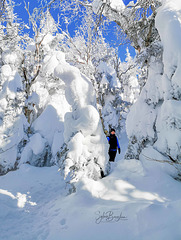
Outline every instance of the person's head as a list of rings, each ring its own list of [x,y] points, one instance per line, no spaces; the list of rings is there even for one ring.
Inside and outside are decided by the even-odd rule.
[[[115,129],[111,128],[110,132],[113,136],[115,133]]]

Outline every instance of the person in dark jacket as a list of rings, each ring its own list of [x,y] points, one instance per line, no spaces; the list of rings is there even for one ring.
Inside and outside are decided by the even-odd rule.
[[[112,128],[110,132],[110,136],[107,137],[110,147],[109,148],[109,160],[110,162],[114,162],[116,155],[118,149],[119,155],[121,151],[120,146],[118,140],[118,139],[115,134],[115,129]]]

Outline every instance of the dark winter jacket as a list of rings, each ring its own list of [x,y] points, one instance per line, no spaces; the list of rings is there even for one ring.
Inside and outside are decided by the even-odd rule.
[[[109,150],[110,151],[118,151],[116,150],[121,148],[120,147],[117,137],[114,135],[110,134],[109,138],[108,136],[107,138],[110,145]]]

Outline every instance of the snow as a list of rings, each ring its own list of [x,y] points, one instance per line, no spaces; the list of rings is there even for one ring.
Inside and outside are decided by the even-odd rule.
[[[43,37],[42,45],[46,46],[47,45],[52,42],[53,38],[54,40],[54,35],[53,37],[51,33],[47,33],[49,34],[46,34],[44,38]]]
[[[36,49],[36,47],[34,43],[33,43],[29,45],[28,45],[26,49],[27,51],[34,52]]]
[[[180,12],[181,4],[179,0],[170,1],[166,0],[160,8],[157,15],[156,20],[156,26],[158,29],[163,45],[164,50],[163,53],[163,63],[164,67],[163,70],[162,83],[164,91],[163,96],[164,101],[160,108],[157,120],[156,125],[158,129],[158,139],[156,143],[155,142],[155,147],[159,150],[166,152],[174,158],[180,159],[180,124],[181,120],[180,103],[179,99],[180,93],[180,86],[181,88],[180,79],[181,68],[180,66],[181,56],[180,37],[181,29],[180,22],[181,16]]]
[[[135,6],[135,5],[134,1],[130,1],[127,5],[127,7],[131,7]]]
[[[14,65],[16,63],[17,59],[17,54],[12,52],[12,53],[8,51],[4,51],[6,52],[3,52],[2,57],[2,59],[5,65],[6,64],[9,65],[7,64]]]
[[[10,90],[11,91],[16,93],[18,91],[22,89],[22,80],[20,75],[16,72],[16,73],[13,80],[9,81],[8,87]]]
[[[136,135],[140,139],[149,137],[154,138],[154,130],[152,126],[156,119],[156,114],[154,110],[153,106],[148,106],[144,101],[142,98],[139,98],[137,102],[131,107],[130,112],[127,117],[126,124],[126,131],[129,137]],[[141,116],[144,111],[144,118],[140,117]],[[140,104],[143,107],[139,108]]]
[[[86,76],[81,74],[78,68],[72,66],[65,61],[65,54],[59,51],[55,51],[47,48],[45,58],[42,64],[42,71],[32,86],[32,93],[27,102],[31,107],[32,112],[30,121],[31,129],[31,133],[28,138],[27,143],[22,150],[18,166],[27,162],[35,166],[49,166],[55,164],[60,167],[61,174],[69,181],[77,181],[85,175],[98,180],[100,176],[101,169],[105,169],[108,159],[107,150],[108,152],[108,143],[102,129],[99,113],[96,107],[96,94],[90,80]],[[76,172],[71,170],[76,168]]]
[[[180,183],[172,178],[176,172],[175,168],[166,163],[165,164],[147,160],[142,156],[141,161],[135,160],[119,160],[116,164],[115,169],[108,177],[95,181],[88,178],[84,178],[76,184],[77,192],[67,196],[68,189],[56,166],[48,168],[39,168],[24,164],[18,170],[1,177],[0,188],[1,209],[0,214],[2,219],[0,237],[3,240],[10,240],[22,239],[31,240],[35,239],[54,240],[62,239],[66,240],[75,239],[95,239],[109,239],[120,240],[120,235],[122,239],[134,240],[144,239],[148,240],[155,239],[180,239],[181,235],[180,220],[180,208],[181,200]],[[153,149],[149,149],[143,153],[145,155],[158,157]]]
[[[30,144],[29,144],[34,154],[36,154],[36,155],[42,152],[44,148],[45,144],[45,139],[44,141],[39,133],[37,133],[33,135],[30,139]]]
[[[35,131],[40,133],[44,138],[46,138],[50,145],[52,145],[53,140],[55,132],[62,129],[62,124],[58,116],[57,115],[56,109],[51,105],[48,105],[41,115],[34,121],[33,126],[33,127]]]
[[[178,153],[180,157],[180,146],[181,138],[180,134],[181,116],[181,103],[178,101],[172,100],[168,100],[163,103],[160,114],[158,116],[157,125],[156,125],[159,132],[158,139],[158,140],[155,144],[155,146],[159,148],[157,149],[161,149],[164,151],[169,145],[169,154],[175,158],[177,159]]]
[[[12,168],[12,164],[13,166],[16,161],[17,157],[17,145],[21,140],[24,136],[24,131],[23,126],[27,125],[26,124],[26,122],[25,117],[21,116],[18,116],[13,123],[5,124],[6,127],[7,125],[8,132],[4,126],[2,126],[1,131],[1,136],[0,140],[1,148],[0,154],[1,158],[1,166],[3,166],[5,171]]]
[[[14,103],[22,86],[22,80],[16,68],[17,56],[6,51],[2,58],[1,77],[2,89],[0,97],[0,113],[2,117],[0,128],[1,159],[0,166],[5,171],[19,167],[17,171],[11,171],[0,177],[0,240],[17,240],[21,239],[32,240],[71,240],[76,239],[83,240],[116,240],[125,239],[129,240],[176,239],[181,239],[181,199],[180,182],[178,178],[179,165],[168,159],[166,154],[180,160],[180,150],[181,108],[179,99],[181,50],[180,43],[180,12],[181,4],[179,0],[164,0],[156,18],[156,24],[162,40],[164,50],[163,57],[163,62],[151,58],[148,79],[137,102],[133,105],[127,119],[126,129],[129,138],[136,136],[138,143],[143,143],[143,149],[140,148],[139,160],[133,159],[127,160],[123,159],[127,146],[127,138],[126,133],[122,132],[120,143],[122,151],[121,155],[117,154],[115,163],[111,163],[111,171],[109,175],[101,179],[100,170],[105,170],[108,159],[108,144],[102,128],[99,113],[96,106],[96,95],[90,80],[75,67],[66,62],[64,53],[51,49],[51,44],[54,38],[51,34],[47,34],[43,41],[44,51],[46,56],[42,62],[42,71],[31,88],[32,94],[28,101],[34,112],[29,125],[26,120],[25,116],[17,111],[16,115],[11,114],[11,101]],[[118,86],[118,80],[112,67],[100,62],[98,69],[103,75],[101,84],[105,85],[109,83],[109,73],[114,87]],[[109,95],[105,100],[105,107],[102,112],[107,122],[116,125],[118,121],[116,111],[109,103],[115,98]],[[125,6],[121,0],[113,0],[109,2],[112,8],[121,12]],[[40,23],[46,27],[44,32],[51,27],[55,29],[54,23],[50,17],[50,26],[44,22]],[[99,9],[101,0],[94,0],[93,6],[95,13]],[[26,51],[35,51],[35,44],[30,44]],[[136,88],[137,83],[133,77],[131,81]],[[31,131],[25,136],[24,128]],[[17,148],[21,143],[23,147]]]
[[[102,80],[101,81],[101,85],[105,84],[110,83],[113,88],[115,87],[120,88],[121,86],[120,82],[117,77],[116,74],[115,69],[111,66],[109,65],[104,62],[100,62],[100,63],[97,68],[98,71],[103,74]],[[110,78],[112,79],[109,79]]]
[[[163,47],[163,58],[161,59],[152,56],[149,66],[147,83],[145,84],[137,101],[130,110],[127,119],[126,127],[128,136],[134,144],[130,145],[127,156],[131,155],[138,158],[140,150],[152,144],[156,150],[174,159],[180,159],[180,142],[181,138],[180,133],[180,124],[181,120],[180,109],[180,94],[181,90],[180,86],[180,71],[181,51],[180,42],[181,36],[180,21],[181,17],[180,10],[180,1],[176,0],[173,1],[165,0],[160,8],[158,9],[156,17],[156,28],[157,28],[161,38],[161,43]]]
[[[163,57],[165,73],[168,77],[169,76],[173,74],[174,68],[176,68],[176,71],[173,76],[172,81],[177,87],[181,87],[180,79],[181,69],[180,65],[181,49],[180,43],[181,35],[181,28],[180,24],[181,18],[179,10],[180,10],[181,5],[179,0],[175,0],[171,1],[165,0],[163,5],[157,15],[156,20],[156,27],[158,28],[161,39],[164,46],[164,52]]]
[[[122,0],[111,0],[110,3],[111,8],[114,10],[122,12],[120,11],[124,10],[125,6],[125,5]],[[93,6],[93,10],[95,13],[99,13],[97,12],[100,11],[100,6],[101,8],[102,4],[106,2],[105,0],[94,0],[93,3],[92,8]]]
[[[125,5],[122,0],[111,0],[110,2],[110,6],[114,9],[118,11],[120,11],[124,9],[125,7]]]

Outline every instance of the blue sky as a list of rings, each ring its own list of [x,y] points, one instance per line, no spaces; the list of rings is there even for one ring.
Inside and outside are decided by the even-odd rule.
[[[24,0],[14,0],[15,4],[16,4],[15,11],[20,19],[21,19],[26,23],[28,23],[28,15],[24,7],[25,6],[24,1]],[[106,40],[108,41],[111,46],[118,46],[119,44],[119,39],[118,41],[114,34],[112,34],[112,30],[113,30],[116,24],[114,23],[112,23],[109,28],[105,35]],[[132,56],[135,56],[135,51],[133,47],[132,48],[129,44],[127,45],[119,46],[118,48],[120,60],[121,59],[123,62],[125,58],[126,48],[128,47],[130,52]],[[34,0],[29,3],[30,14],[32,12],[34,8],[39,6],[39,2],[35,0]],[[74,33],[76,27],[75,25],[77,24],[71,24],[69,29],[72,34]],[[58,12],[58,10],[52,10],[51,12],[52,16],[56,19]],[[123,1],[126,5],[132,0],[123,0]],[[25,0],[25,2],[28,3],[28,0]],[[30,31],[30,36],[31,34],[31,29]],[[136,2],[136,0],[133,1]],[[62,27],[63,29],[63,26]]]

